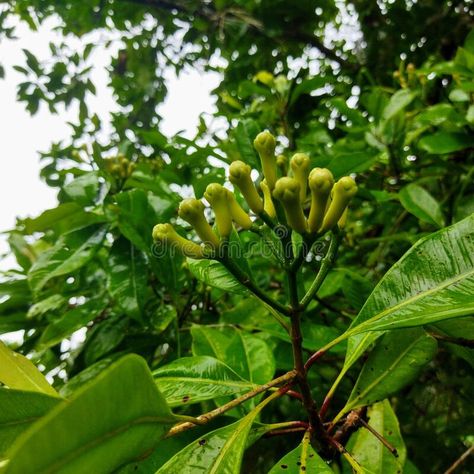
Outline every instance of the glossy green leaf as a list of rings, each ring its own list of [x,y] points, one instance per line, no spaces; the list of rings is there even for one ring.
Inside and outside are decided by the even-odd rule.
[[[412,183],[402,188],[399,194],[400,201],[406,210],[423,221],[440,227],[444,227],[444,220],[439,203],[435,199],[430,193],[420,186]]]
[[[212,260],[196,260],[189,258],[187,260],[189,271],[199,280],[209,285],[224,291],[239,294],[246,294],[247,292],[246,288],[240,284],[236,278],[219,262]]]
[[[395,116],[399,112],[408,106],[414,99],[418,94],[408,89],[401,89],[391,96],[390,100],[384,109],[382,115],[382,120],[388,120]]]
[[[395,393],[413,381],[423,369],[433,358],[437,351],[437,342],[422,329],[417,328],[403,330],[391,331],[379,339],[375,347],[371,352],[361,371],[344,409],[340,413],[341,415],[353,409],[371,404],[386,398]]]
[[[472,314],[474,309],[474,214],[462,221],[419,240],[385,275],[376,287],[346,333],[349,338],[344,366],[336,381],[335,386],[351,366],[364,352],[385,330],[424,325]]]
[[[130,320],[121,314],[115,314],[108,317],[104,320],[94,325],[94,327],[88,330],[88,337],[84,351],[86,364],[89,365],[94,363],[101,358],[107,355],[115,348],[119,345],[126,336],[128,327],[130,324]]]
[[[155,473],[158,474],[194,474],[198,472],[204,474],[240,474],[240,469],[245,448],[257,440],[265,431],[251,432],[251,427],[259,413],[264,407],[276,394],[266,399],[239,421],[213,431],[201,438],[188,445],[174,456]]]
[[[48,382],[44,376],[35,366],[31,361],[21,354],[13,351],[0,341],[0,382],[12,389],[39,392],[54,396],[57,395],[56,391]]]
[[[393,454],[366,428],[362,427],[352,435],[347,446],[349,452],[362,468],[371,473],[376,474],[402,474],[406,461],[406,447],[400,432],[399,424],[396,416],[388,400],[385,400],[376,404],[369,408],[367,414],[369,426],[384,437],[397,451],[397,457]],[[353,472],[344,464],[344,474]]]
[[[117,203],[117,222],[122,234],[138,248],[145,253],[150,254],[152,250],[153,241],[151,233],[154,225],[165,220],[169,217],[169,213],[171,202],[152,195],[151,193],[140,189],[135,189],[119,193],[115,196]]]
[[[90,300],[85,303],[65,312],[60,318],[50,323],[44,330],[38,343],[38,347],[42,350],[53,346],[59,343],[77,330],[83,327],[99,315],[107,305],[107,301],[101,298]]]
[[[99,196],[99,192],[101,185],[99,181],[99,172],[89,172],[76,178],[63,187],[63,192],[72,200],[83,206],[87,206],[96,203],[96,201]]]
[[[249,164],[252,168],[261,169],[260,162],[256,151],[253,146],[253,141],[257,135],[261,130],[258,124],[252,119],[245,119],[240,121],[237,126],[233,131],[233,135],[235,139],[241,160]]]
[[[28,279],[33,291],[38,292],[44,287],[47,282],[53,278],[69,274],[77,270],[91,260],[100,247],[105,237],[107,229],[105,226],[91,226],[62,236],[52,248],[40,254],[39,258],[32,266],[28,274]]]
[[[59,294],[55,294],[39,301],[28,308],[27,318],[36,318],[41,317],[52,311],[58,310],[65,305],[67,301],[65,297]]]
[[[118,239],[114,243],[110,252],[108,260],[108,264],[109,290],[111,295],[124,312],[131,317],[139,321],[142,319],[142,310],[145,301],[148,281],[147,276],[147,267],[142,252],[135,248],[132,243],[124,239]]]
[[[336,179],[354,173],[365,171],[373,165],[377,159],[377,155],[372,151],[367,151],[361,152],[357,151],[352,153],[338,155],[331,159],[331,161],[325,166],[331,170]]]
[[[41,393],[9,389],[0,387],[0,459],[4,457],[7,450],[13,443],[16,438],[36,421],[47,413],[59,403],[61,399],[57,397],[52,397]]]
[[[36,218],[28,218],[23,221],[27,235],[36,232],[44,232],[49,230],[53,230],[58,233],[64,233],[97,223],[106,221],[105,217],[91,212],[86,212],[83,207],[74,202],[67,202],[61,204],[55,208],[46,210]]]
[[[233,395],[252,390],[256,385],[246,381],[225,364],[214,358],[206,356],[198,356],[178,359],[167,365],[160,368],[153,372],[157,385],[170,406],[176,406],[196,403],[201,401],[215,399],[220,397]]]
[[[306,434],[300,445],[280,459],[267,474],[279,474],[283,473],[290,474],[303,474],[307,473],[328,474],[334,474],[334,472],[329,466],[316,452],[312,447]]]
[[[176,420],[156,386],[144,360],[134,355],[129,355],[116,362],[96,378],[88,385],[76,392],[72,400],[60,404],[20,437],[9,452],[10,461],[3,472],[10,474],[23,474],[27,472],[67,472],[71,473],[84,472],[92,472],[96,474],[106,474],[154,448],[170,427]]]
[[[444,154],[451,153],[471,147],[474,145],[474,139],[472,135],[455,132],[438,131],[436,133],[422,137],[418,143],[418,146],[429,153],[434,154]]]
[[[474,310],[474,214],[467,218],[420,240],[389,270],[374,290],[354,322],[350,331],[352,335],[357,333],[423,325],[471,314]]]
[[[192,349],[194,355],[205,355],[213,357],[225,363],[238,374],[242,378],[255,384],[263,384],[272,379],[275,369],[275,364],[272,352],[266,343],[261,339],[233,327],[214,328],[194,325],[191,329],[191,333],[193,338]]]

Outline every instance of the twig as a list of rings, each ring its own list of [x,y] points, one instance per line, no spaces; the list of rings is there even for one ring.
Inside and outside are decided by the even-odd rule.
[[[303,311],[309,304],[321,286],[329,271],[335,261],[337,254],[337,250],[341,241],[342,237],[342,233],[338,232],[333,234],[328,250],[326,254],[321,263],[321,266],[319,271],[310,287],[300,302],[300,306]]]
[[[308,429],[308,423],[301,421],[296,421],[292,422],[289,422],[287,428],[277,429],[268,432],[263,436],[265,437],[269,437],[288,434],[296,432],[305,431]]]
[[[326,350],[322,349],[321,349],[312,354],[311,356],[307,361],[304,366],[305,372],[309,371],[313,364],[326,353]]]
[[[197,425],[207,423],[218,416],[234,408],[248,400],[268,390],[273,387],[286,382],[292,382],[296,376],[296,371],[293,370],[265,384],[260,386],[249,392],[209,412],[196,417],[195,422],[190,422],[190,421],[177,424],[170,429],[166,435],[166,437],[170,437],[192,428]]]
[[[451,474],[469,457],[474,451],[474,444],[468,448],[448,469],[443,473],[445,474]]]

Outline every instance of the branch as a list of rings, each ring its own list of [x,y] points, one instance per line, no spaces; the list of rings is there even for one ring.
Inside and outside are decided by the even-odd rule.
[[[444,474],[451,474],[469,457],[474,451],[474,444],[466,450],[450,467],[446,470]]]
[[[334,263],[337,255],[337,251],[340,243],[342,239],[342,235],[341,231],[336,233],[334,232],[327,252],[321,263],[320,269],[313,282],[303,298],[302,299],[300,304],[301,310],[305,310],[317,292],[320,288],[330,269]]]
[[[197,417],[195,422],[185,422],[177,424],[170,429],[166,435],[166,437],[170,437],[192,428],[198,425],[206,424],[207,423],[218,416],[234,408],[248,400],[266,391],[275,386],[288,382],[292,382],[296,376],[296,371],[293,370],[265,384],[260,386],[253,390],[207,413],[201,415]]]
[[[300,309],[298,297],[298,289],[297,285],[296,272],[288,270],[287,273],[289,292],[292,311],[291,318],[291,339],[293,352],[294,364],[296,372],[296,379],[301,391],[302,401],[304,407],[308,415],[309,419],[310,431],[314,431],[320,441],[327,442],[328,436],[320,418],[315,401],[312,396],[310,387],[307,379],[303,361],[302,337],[300,321]]]

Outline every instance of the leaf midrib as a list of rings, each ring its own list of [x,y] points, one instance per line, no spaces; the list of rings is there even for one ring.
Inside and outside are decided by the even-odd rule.
[[[349,403],[346,409],[351,409],[359,401],[376,385],[382,380],[390,375],[391,375],[391,371],[394,367],[398,365],[401,360],[406,356],[406,354],[410,352],[414,346],[422,340],[426,336],[422,335],[424,336],[418,338],[411,343],[393,362],[387,369],[383,371],[381,375],[375,379],[372,383],[368,385],[366,389],[359,394],[356,398],[352,400],[352,403]]]
[[[351,336],[360,333],[360,329],[368,326],[372,323],[379,320],[403,307],[426,297],[437,291],[445,289],[455,283],[474,274],[474,269],[463,273],[461,273],[450,279],[446,280],[440,285],[435,286],[421,293],[416,294],[386,309],[356,326],[348,332]]]

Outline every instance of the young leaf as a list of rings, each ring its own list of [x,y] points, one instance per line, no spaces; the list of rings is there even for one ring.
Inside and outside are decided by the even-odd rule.
[[[178,359],[169,364],[154,371],[153,375],[158,386],[170,406],[177,406],[191,404],[206,400],[210,400],[225,396],[233,395],[252,390],[256,385],[243,379],[228,366],[216,359],[205,356],[198,356]]]
[[[368,409],[369,426],[382,436],[389,442],[391,446],[397,450],[397,457],[393,454],[366,428],[362,427],[355,433],[351,437],[347,446],[349,452],[362,468],[374,474],[402,473],[406,460],[406,447],[400,432],[398,421],[394,412],[387,399],[382,402],[377,403]],[[352,471],[345,464],[344,469],[344,474]]]
[[[399,194],[400,201],[406,210],[423,221],[440,227],[444,227],[444,219],[439,204],[430,193],[420,186],[412,183],[402,188]]]
[[[388,333],[378,341],[376,346],[370,354],[361,371],[345,407],[339,414],[342,415],[353,409],[379,401],[395,393],[409,383],[413,381],[426,364],[432,360],[437,350],[437,341],[421,329],[416,328],[412,329],[393,331]]]
[[[315,451],[312,447],[309,441],[309,435],[307,431],[304,436],[303,440],[300,445],[291,451],[278,461],[269,472],[268,474],[279,474],[283,473],[290,474],[307,474],[311,473],[326,474],[333,474],[333,470],[328,465]]]
[[[47,413],[62,400],[57,397],[52,397],[41,393],[9,389],[0,387],[0,458],[3,458],[7,450],[13,443],[18,436],[36,421]]]
[[[35,366],[31,361],[24,356],[11,350],[0,341],[0,382],[12,389],[39,392],[54,396],[58,396],[56,390],[51,386],[44,376]]]
[[[144,360],[134,355],[129,355],[116,362],[97,377],[88,385],[76,393],[71,401],[62,403],[51,411],[22,435],[8,452],[9,462],[3,471],[8,474],[23,474],[27,472],[92,472],[96,474],[105,474],[153,449],[168,430],[177,420],[168,407],[163,397],[157,388]]]

